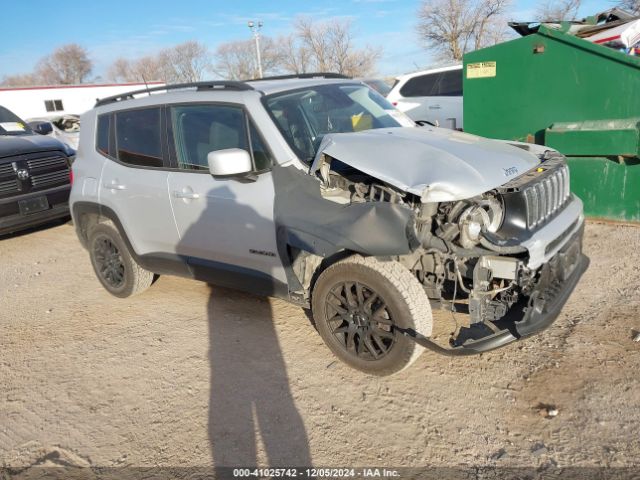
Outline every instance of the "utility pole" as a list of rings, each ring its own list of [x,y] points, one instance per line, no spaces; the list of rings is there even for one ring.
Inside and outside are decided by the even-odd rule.
[[[258,70],[259,78],[263,78],[263,73],[262,69],[260,49],[259,43],[260,35],[260,31],[263,25],[263,21],[258,21],[257,23],[253,21],[249,21],[248,26],[252,33],[255,40],[256,50],[256,54]]]

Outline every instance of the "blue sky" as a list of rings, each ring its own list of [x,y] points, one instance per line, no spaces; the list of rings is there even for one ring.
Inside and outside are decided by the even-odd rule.
[[[429,53],[421,46],[415,30],[418,0],[325,0],[317,2],[281,1],[262,2],[255,0],[246,1],[188,0],[158,0],[143,2],[116,0],[76,2],[46,2],[37,0],[28,2],[3,2],[0,19],[0,78],[4,75],[29,72],[40,58],[64,43],[76,42],[87,48],[94,63],[94,75],[103,75],[111,62],[118,57],[135,58],[184,41],[195,39],[214,49],[221,42],[250,38],[250,33],[246,23],[248,19],[263,20],[263,35],[275,36],[289,32],[291,21],[298,15],[306,15],[319,20],[339,17],[352,20],[356,45],[382,46],[384,54],[378,64],[378,74],[388,76],[407,72],[428,66],[431,61]],[[513,0],[510,19],[529,21],[537,3],[532,0]],[[611,8],[611,0],[583,0],[580,16]]]

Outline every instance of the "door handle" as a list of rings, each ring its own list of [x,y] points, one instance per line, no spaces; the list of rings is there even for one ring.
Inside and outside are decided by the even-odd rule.
[[[197,199],[201,197],[198,193],[192,192],[174,191],[173,193],[174,197],[178,198],[187,199]]]
[[[126,186],[121,184],[103,184],[104,188],[111,190],[125,190],[126,188]]]

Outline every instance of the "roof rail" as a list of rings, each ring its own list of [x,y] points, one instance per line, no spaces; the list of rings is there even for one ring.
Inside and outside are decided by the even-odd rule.
[[[121,94],[103,98],[96,101],[94,108],[100,106],[121,101],[132,99],[136,95],[160,91],[165,91],[194,88],[199,91],[206,90],[212,90],[225,89],[241,91],[255,90],[252,86],[240,81],[205,81],[201,82],[195,82],[175,84],[160,86],[127,92]]]
[[[254,79],[245,81],[255,81],[272,80],[295,79],[309,79],[316,78],[339,79],[352,79],[352,77],[346,76],[342,74],[338,73],[330,72],[314,72],[310,73],[290,74],[284,75],[272,76]]]

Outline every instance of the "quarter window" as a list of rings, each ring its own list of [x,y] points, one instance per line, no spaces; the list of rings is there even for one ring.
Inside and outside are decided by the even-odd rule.
[[[109,142],[110,120],[110,115],[100,115],[98,118],[97,127],[96,144],[96,150],[104,155],[109,156]]]
[[[121,162],[137,166],[154,167],[163,167],[161,140],[161,113],[159,108],[149,108],[126,111],[116,112],[116,133],[117,157]]]
[[[219,150],[235,148],[246,150],[251,154],[255,171],[267,170],[272,164],[271,157],[260,137],[256,128],[250,122],[242,109],[234,106],[218,105],[185,105],[171,107],[171,121],[178,164],[179,169],[190,170],[208,170],[207,153]]]

